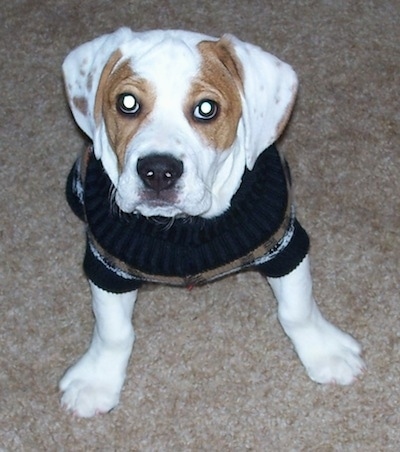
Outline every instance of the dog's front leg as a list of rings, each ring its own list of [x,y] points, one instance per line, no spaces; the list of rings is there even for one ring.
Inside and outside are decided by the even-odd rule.
[[[124,382],[126,369],[134,341],[134,333],[131,321],[132,314],[138,290],[123,294],[115,294],[107,292],[90,283],[95,323],[92,340],[89,348],[76,364],[69,368],[61,380],[59,386],[63,392],[61,403],[66,409],[81,417],[90,417],[96,414],[108,412],[118,404],[121,390]]]
[[[364,370],[364,364],[360,356],[361,349],[359,345],[353,338],[330,323],[323,317],[317,306],[312,293],[312,283],[308,255],[299,266],[289,274],[280,278],[269,278],[268,280],[278,301],[278,316],[284,330],[292,341],[297,352],[311,379],[319,383],[336,383],[344,385],[352,383],[355,379]]]

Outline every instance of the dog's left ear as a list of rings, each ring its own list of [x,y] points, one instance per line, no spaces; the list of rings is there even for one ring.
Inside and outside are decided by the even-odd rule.
[[[244,74],[243,125],[243,130],[238,132],[244,134],[243,140],[246,152],[246,165],[251,170],[258,156],[280,136],[290,116],[296,95],[298,83],[296,74],[290,66],[257,46],[243,42],[231,35],[225,35],[222,39],[231,43],[238,58],[242,64]]]
[[[120,28],[116,32],[99,37],[91,41],[81,45],[69,53],[63,64],[63,72],[66,91],[70,107],[74,117],[79,127],[80,127],[92,141],[96,130],[95,105],[96,95],[100,78],[105,65],[109,60],[111,56],[119,47],[123,43],[127,40],[132,38],[133,32],[127,28]]]

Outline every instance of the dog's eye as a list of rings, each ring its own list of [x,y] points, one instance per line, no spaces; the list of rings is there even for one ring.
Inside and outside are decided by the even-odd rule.
[[[124,114],[130,115],[134,115],[137,114],[140,109],[140,105],[136,98],[133,94],[129,93],[123,93],[118,96],[117,102],[117,106],[118,110]]]
[[[218,106],[216,102],[212,100],[206,99],[204,99],[199,102],[196,106],[193,112],[193,115],[195,119],[200,120],[209,120],[214,118],[217,114],[218,110]]]

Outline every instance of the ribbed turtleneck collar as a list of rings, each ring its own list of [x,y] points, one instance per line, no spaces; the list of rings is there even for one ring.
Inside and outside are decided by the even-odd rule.
[[[276,232],[281,224],[287,208],[288,200],[288,189],[282,160],[275,146],[271,146],[260,155],[252,171],[245,170],[240,187],[232,199],[230,208],[218,217],[207,219],[199,217],[177,218],[172,221],[168,218],[157,218],[149,219],[137,214],[127,214],[119,210],[115,203],[110,200],[112,185],[100,161],[96,160],[93,154],[89,156],[84,189],[84,202],[89,233],[108,254],[116,257],[130,266],[148,274],[161,274],[167,276],[183,276],[198,274],[206,270],[220,266],[239,258],[257,248]]]

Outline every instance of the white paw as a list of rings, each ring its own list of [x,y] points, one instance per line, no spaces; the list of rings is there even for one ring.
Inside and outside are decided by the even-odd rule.
[[[61,380],[59,386],[63,394],[61,398],[61,405],[67,410],[80,417],[88,418],[100,414],[106,413],[113,409],[119,402],[120,393],[124,379],[124,374],[120,375],[111,369],[102,368],[88,356],[84,355],[75,365],[69,368]]]
[[[321,317],[318,322],[299,328],[299,331],[291,331],[291,336],[296,348],[297,352],[311,379],[316,382],[324,384],[331,383],[343,385],[347,385],[353,383],[359,375],[363,373],[365,366],[363,361],[360,356],[361,352],[361,348],[357,342],[349,335],[343,332]]]

